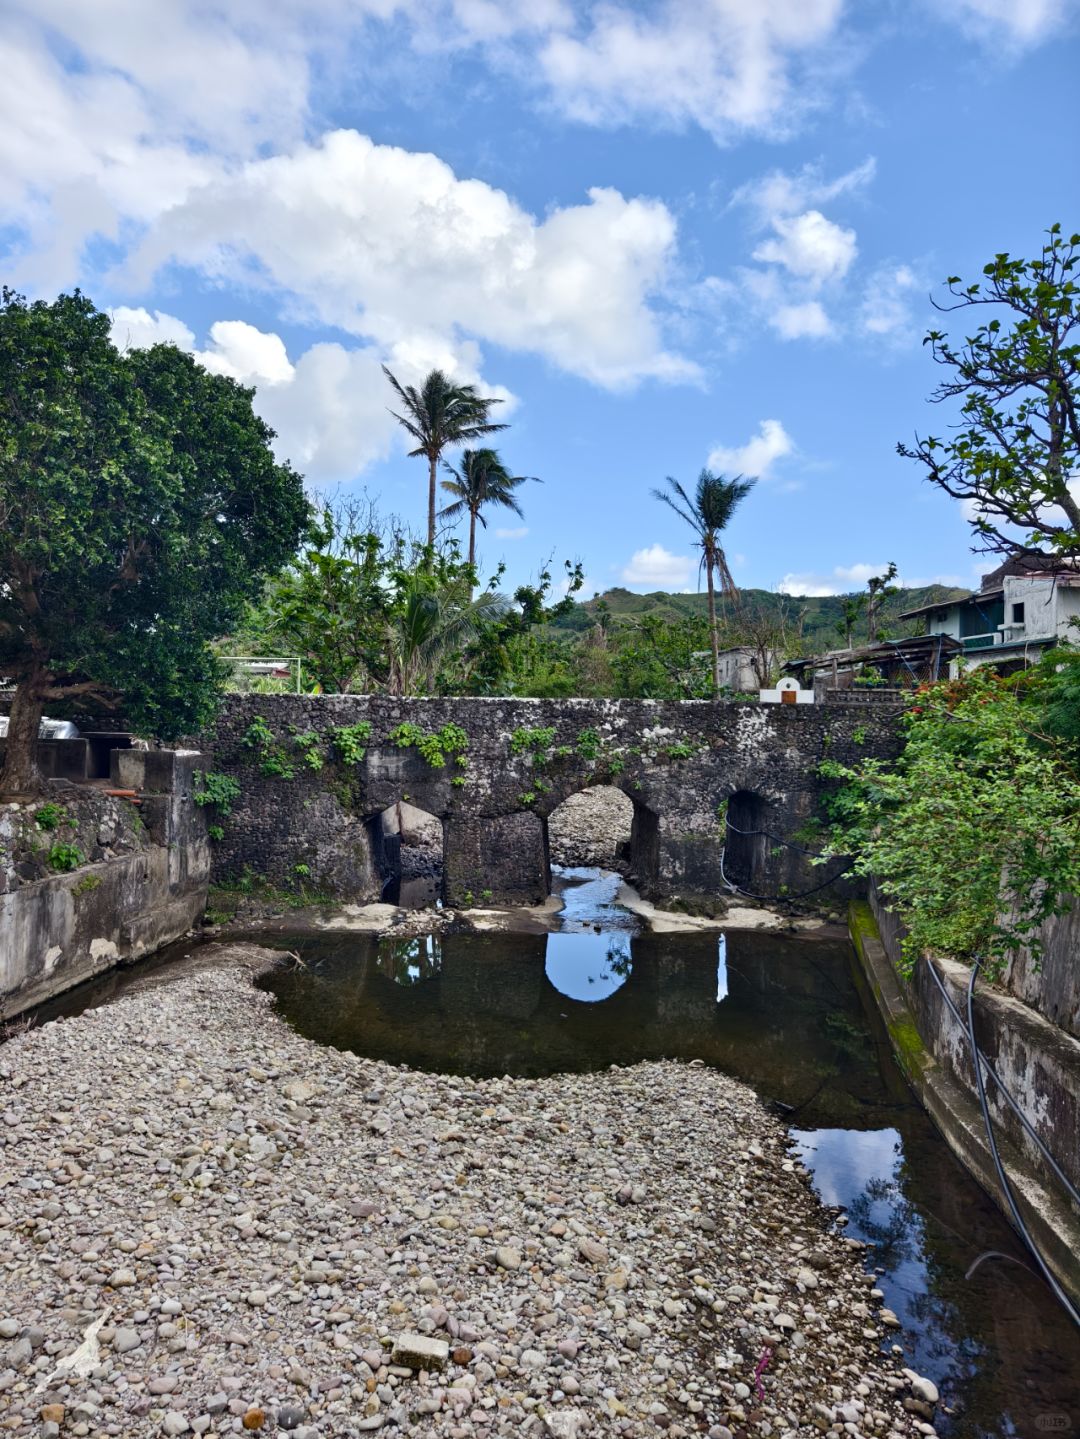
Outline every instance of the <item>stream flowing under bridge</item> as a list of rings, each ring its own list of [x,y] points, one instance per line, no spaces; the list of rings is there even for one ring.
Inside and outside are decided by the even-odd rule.
[[[894,757],[901,744],[897,712],[877,706],[764,705],[744,702],[473,698],[400,699],[384,696],[243,695],[229,698],[213,730],[199,740],[208,769],[234,777],[241,790],[228,817],[209,816],[225,832],[216,845],[215,874],[219,880],[248,870],[279,886],[308,888],[343,902],[378,899],[386,876],[379,818],[398,803],[409,803],[441,820],[443,836],[442,890],[447,903],[536,904],[551,892],[546,821],[554,809],[571,795],[596,785],[615,785],[634,806],[628,861],[634,881],[651,897],[708,900],[726,892],[720,872],[747,890],[773,896],[818,885],[830,875],[782,840],[807,844],[826,789],[820,762]]]

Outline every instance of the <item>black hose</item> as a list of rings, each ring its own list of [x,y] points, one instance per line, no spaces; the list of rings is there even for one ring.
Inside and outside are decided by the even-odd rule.
[[[766,896],[745,890],[728,878],[724,868],[725,848],[721,849],[719,865],[722,882],[729,891],[763,902],[771,903],[786,902],[805,898],[827,887],[840,878],[852,868],[854,861],[848,861],[841,870],[821,883],[807,890],[792,894]]]
[[[1016,1225],[1050,1288],[1075,1324],[1080,1328],[1080,1314],[1049,1268],[1032,1238],[1018,1207],[1000,1156],[987,1101],[982,1069],[985,1061],[977,1045],[974,1024],[974,989],[982,961],[977,957],[973,962],[967,990],[967,1031],[975,1074],[978,1096],[987,1137],[996,1172]]]
[[[738,834],[749,837],[762,836],[772,839],[776,842],[803,854],[818,858],[823,857],[825,852],[812,850],[801,846],[770,831],[761,829],[753,830],[744,830],[733,824],[729,819],[725,818],[726,827]]]

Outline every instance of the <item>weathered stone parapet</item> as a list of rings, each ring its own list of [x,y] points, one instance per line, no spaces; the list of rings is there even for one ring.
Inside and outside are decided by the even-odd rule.
[[[215,875],[238,876],[246,866],[277,885],[293,885],[300,865],[308,886],[344,900],[376,899],[382,885],[372,831],[380,813],[403,800],[444,822],[446,897],[453,902],[488,891],[497,902],[518,902],[548,890],[546,819],[564,799],[594,784],[620,788],[633,804],[631,862],[636,880],[653,895],[715,896],[722,892],[720,857],[726,846],[726,868],[740,884],[768,895],[814,886],[827,876],[804,856],[764,836],[736,836],[724,825],[727,806],[738,826],[790,839],[818,815],[823,786],[817,767],[825,757],[853,762],[870,755],[888,758],[900,750],[895,713],[735,703],[481,698],[396,699],[384,696],[231,696],[212,731],[199,739],[215,769],[234,777],[242,790],[216,849]],[[464,748],[433,763],[400,731],[403,724],[430,738],[451,725],[465,735]],[[346,763],[335,731],[366,726],[363,758]]]

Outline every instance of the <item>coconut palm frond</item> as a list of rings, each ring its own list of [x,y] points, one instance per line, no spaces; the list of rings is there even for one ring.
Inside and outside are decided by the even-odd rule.
[[[738,476],[730,480],[703,467],[698,477],[692,499],[682,485],[670,476],[666,480],[667,489],[652,489],[653,496],[674,511],[693,530],[700,553],[699,574],[704,571],[706,577],[714,694],[719,692],[718,633],[716,613],[714,575],[718,578],[721,601],[728,594],[737,604],[738,594],[719,537],[757,481]]]
[[[473,601],[470,597],[468,585],[457,579],[442,583],[422,571],[410,577],[402,608],[387,628],[390,693],[412,695],[432,691],[441,668],[477,638],[484,626],[503,616],[510,604],[503,595],[486,592]]]
[[[472,384],[456,384],[441,370],[431,370],[420,387],[402,384],[386,365],[383,372],[400,402],[400,410],[390,410],[393,416],[416,442],[416,447],[408,452],[411,457],[425,456],[429,465],[428,522],[428,545],[434,545],[436,510],[436,473],[439,460],[447,447],[468,443],[503,429],[506,425],[493,422],[489,417],[492,407],[502,402],[499,398],[481,396]]]
[[[654,498],[665,504],[671,509],[701,537],[703,530],[701,518],[697,512],[695,502],[690,499],[682,485],[671,477],[667,477],[666,482],[675,495],[654,487],[651,492]]]
[[[512,475],[494,448],[464,449],[459,469],[445,465],[451,478],[442,480],[442,489],[457,498],[440,512],[443,518],[451,518],[465,513],[469,514],[469,564],[475,561],[475,527],[478,522],[486,528],[487,522],[482,512],[485,507],[504,507],[523,517],[523,513],[515,491],[526,482],[541,482],[535,477]]]

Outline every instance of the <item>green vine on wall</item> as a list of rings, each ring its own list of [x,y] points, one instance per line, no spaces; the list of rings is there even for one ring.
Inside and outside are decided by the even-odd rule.
[[[43,831],[50,832],[70,823],[70,819],[65,809],[56,803],[50,801],[41,805],[35,813],[34,817],[37,827]]]
[[[296,767],[264,717],[256,714],[240,742],[242,746],[255,752],[259,770],[266,777],[287,780],[295,779]]]
[[[70,872],[81,866],[85,861],[85,855],[76,845],[62,842],[53,845],[48,852],[47,859],[49,865],[54,871],[62,873]]]
[[[518,727],[511,734],[509,742],[509,752],[511,756],[530,754],[536,762],[545,759],[556,734],[555,727]]]
[[[468,736],[461,727],[453,723],[444,724],[439,730],[430,732],[411,722],[404,722],[396,727],[388,736],[389,740],[399,748],[415,747],[430,768],[443,768],[451,757],[460,765],[469,744]]]
[[[194,774],[193,799],[198,807],[214,807],[220,816],[227,817],[241,793],[241,786],[233,777],[219,772],[195,770]]]
[[[195,804],[201,808],[211,807],[220,819],[228,817],[241,793],[241,787],[238,781],[231,776],[219,772],[195,770],[194,779],[192,796]],[[207,825],[208,838],[216,842],[224,838],[224,826],[216,821]]]
[[[360,721],[351,725],[333,727],[330,731],[331,740],[343,762],[350,766],[360,764],[365,757],[372,730],[370,721]]]

